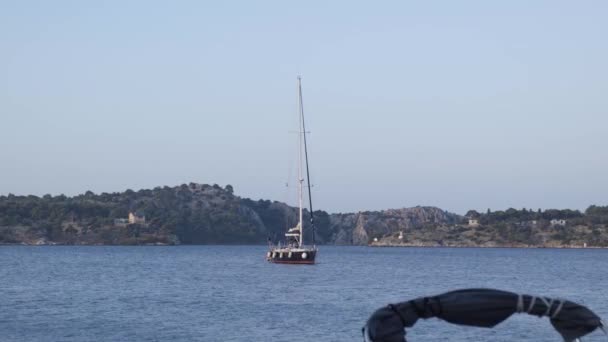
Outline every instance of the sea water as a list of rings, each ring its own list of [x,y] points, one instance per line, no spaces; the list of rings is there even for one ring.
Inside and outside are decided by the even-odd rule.
[[[321,246],[315,266],[270,264],[265,261],[266,248],[262,246],[174,246],[168,247],[78,246],[0,246],[0,341],[349,341],[361,341],[361,328],[371,313],[383,305],[457,289],[473,287],[495,288],[524,293],[567,298],[586,305],[603,317],[608,318],[608,250],[588,249],[377,248]],[[408,341],[561,341],[547,319],[523,315],[516,315],[494,329],[455,326],[435,319],[419,322],[407,333]],[[596,331],[584,341],[607,341],[606,337]]]

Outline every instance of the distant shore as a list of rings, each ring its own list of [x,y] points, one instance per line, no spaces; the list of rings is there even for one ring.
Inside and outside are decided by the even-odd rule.
[[[442,245],[420,244],[398,244],[376,243],[371,243],[367,245],[318,245],[321,247],[327,246],[350,247],[362,247],[385,248],[427,248],[431,249],[438,248],[465,248],[488,249],[608,249],[608,247],[598,246],[587,246],[573,245],[553,246],[509,245],[496,245],[492,246],[488,245]],[[30,244],[22,242],[18,243],[9,243],[1,242],[0,246],[61,246],[95,246],[93,247],[106,246],[155,247],[166,246],[267,246],[264,244],[176,244],[157,243],[135,244],[70,244],[50,242],[46,243]]]
[[[448,245],[413,244],[401,244],[379,243],[370,243],[368,247],[400,248],[507,248],[507,249],[511,248],[516,249],[516,248],[523,249],[607,249],[608,247],[600,246],[592,246],[570,245],[549,245],[545,246],[529,245]]]
[[[298,208],[277,201],[243,198],[236,195],[231,185],[189,183],[171,187],[165,186],[135,191],[128,189],[123,192],[96,194],[90,191],[73,197],[45,195],[41,197],[20,195],[0,196],[0,244],[53,245],[193,245],[197,244],[212,245],[262,244],[269,238],[277,242],[283,238],[287,229],[295,226],[299,216]],[[344,213],[330,213],[320,210],[315,211],[314,235],[318,244],[388,247],[553,248],[583,248],[608,247],[608,206],[591,205],[584,211],[565,209],[532,210],[527,208],[479,212],[471,209],[463,216],[435,207],[427,206]],[[311,243],[313,227],[306,221],[303,227],[305,241]],[[307,216],[311,214],[304,210],[303,215]]]

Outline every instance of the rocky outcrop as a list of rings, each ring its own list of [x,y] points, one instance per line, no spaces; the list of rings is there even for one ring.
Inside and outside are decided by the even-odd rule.
[[[333,243],[340,244],[367,245],[375,239],[381,239],[387,236],[398,234],[402,232],[408,234],[415,230],[419,230],[426,226],[433,225],[448,225],[453,224],[462,220],[462,216],[447,212],[435,207],[415,207],[411,208],[393,209],[381,211],[372,211],[349,214],[331,214],[332,230],[336,231]]]
[[[330,243],[338,245],[353,245],[353,232],[356,224],[356,220],[357,216],[354,214],[330,214],[329,217],[329,229],[332,233],[332,234],[329,240]]]
[[[365,228],[366,224],[366,220],[365,215],[358,213],[356,224],[352,234],[352,245],[366,245],[369,241],[369,236]]]

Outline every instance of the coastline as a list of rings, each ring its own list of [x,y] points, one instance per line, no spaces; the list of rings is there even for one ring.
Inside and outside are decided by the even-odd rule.
[[[592,246],[570,245],[547,245],[543,246],[533,245],[454,245],[446,244],[442,245],[422,244],[409,244],[375,243],[373,242],[367,245],[368,247],[383,248],[482,248],[493,248],[516,249],[608,249],[606,246]]]
[[[444,245],[420,244],[401,244],[379,243],[371,243],[367,245],[341,245],[331,244],[318,246],[362,247],[383,248],[427,248],[431,249],[436,248],[465,248],[488,249],[608,249],[608,247],[600,246],[561,245],[533,246],[535,245],[452,245],[448,244]],[[37,243],[31,244],[23,242],[17,243],[9,243],[1,242],[0,247],[5,246],[65,246],[90,246],[94,247],[103,246],[118,246],[141,247],[155,247],[178,246],[267,246],[264,244],[249,244],[245,243],[223,244],[176,244],[156,243],[134,244],[103,244],[99,243],[93,244],[71,244],[50,242],[46,243]]]

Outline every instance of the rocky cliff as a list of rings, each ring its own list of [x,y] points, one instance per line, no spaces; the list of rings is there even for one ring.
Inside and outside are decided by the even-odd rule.
[[[330,215],[331,221],[331,229],[337,232],[332,239],[332,243],[348,245],[367,245],[375,239],[380,239],[400,233],[413,234],[427,226],[441,226],[454,224],[462,220],[462,216],[447,212],[435,207],[414,207],[412,208],[393,209],[380,211],[373,211],[345,214],[334,214]]]

